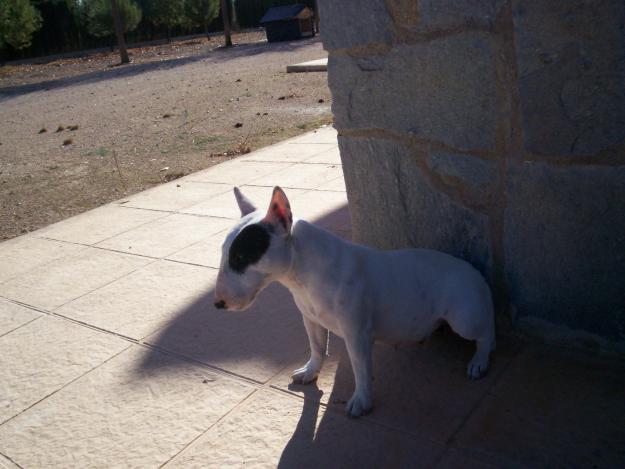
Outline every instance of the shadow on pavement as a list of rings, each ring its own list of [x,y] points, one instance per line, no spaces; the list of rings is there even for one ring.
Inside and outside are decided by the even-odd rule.
[[[625,385],[625,363],[541,345],[529,344],[507,336],[499,336],[497,350],[493,355],[489,374],[481,380],[471,381],[465,377],[466,365],[473,352],[473,344],[461,339],[445,326],[422,344],[374,345],[374,411],[357,421],[344,416],[344,407],[354,388],[351,366],[342,340],[331,335],[330,354],[316,383],[306,386],[291,384],[289,375],[292,367],[302,365],[307,358],[308,344],[300,314],[287,290],[278,285],[272,285],[261,294],[250,311],[239,313],[228,313],[212,308],[212,290],[179,314],[169,325],[145,341],[157,349],[175,353],[302,397],[302,411],[289,440],[281,451],[278,467],[435,467],[537,467],[616,467],[625,461],[625,434],[622,424],[625,414],[622,390]],[[155,352],[148,355],[140,367],[167,373]],[[315,222],[322,225],[348,214],[344,207]],[[166,361],[173,367],[177,361]]]
[[[308,349],[308,342],[300,313],[287,289],[280,284],[274,283],[261,292],[254,303],[246,312],[229,312],[214,308],[213,290],[208,291],[192,304],[176,315],[166,327],[146,338],[145,342],[159,349],[178,354],[260,383],[265,383],[285,367],[305,354]],[[314,222],[324,227],[329,227],[339,219],[348,217],[347,206],[343,207]],[[149,355],[142,368],[158,368],[162,362],[158,360],[152,361]],[[208,271],[216,277],[216,269]]]

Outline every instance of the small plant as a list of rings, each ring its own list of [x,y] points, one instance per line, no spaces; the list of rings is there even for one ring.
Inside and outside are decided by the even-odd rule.
[[[64,140],[62,145],[63,147],[68,146],[72,144],[73,144],[73,140],[70,138],[71,139],[66,139]]]
[[[44,127],[45,128],[41,128],[38,133],[41,134],[48,132],[46,131],[48,130]]]
[[[57,133],[61,132],[65,130],[65,127],[63,125],[59,125],[57,128],[56,133]]]
[[[108,150],[107,149],[103,147],[99,147],[99,148],[95,150],[95,155],[100,157],[104,157],[108,154]]]

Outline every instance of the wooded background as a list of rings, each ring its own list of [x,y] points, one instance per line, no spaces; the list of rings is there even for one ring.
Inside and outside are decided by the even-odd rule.
[[[42,56],[87,49],[111,46],[116,43],[109,0],[0,0],[0,57],[2,61]],[[170,38],[183,35],[217,32],[222,30],[220,0],[116,0],[124,26],[127,43],[131,44],[140,42]],[[257,27],[260,19],[269,7],[297,3],[302,3],[314,9],[314,0],[227,0],[229,15],[234,29]]]

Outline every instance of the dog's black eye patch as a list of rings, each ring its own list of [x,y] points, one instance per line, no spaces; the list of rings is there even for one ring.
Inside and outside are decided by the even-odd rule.
[[[264,227],[258,224],[253,224],[244,228],[233,241],[230,247],[229,254],[229,265],[232,270],[238,273],[243,273],[248,266],[259,261],[270,245],[270,235]]]

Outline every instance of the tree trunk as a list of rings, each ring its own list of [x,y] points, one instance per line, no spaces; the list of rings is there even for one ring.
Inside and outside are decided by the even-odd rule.
[[[211,38],[210,37],[208,25],[208,22],[205,21],[204,24],[204,29],[207,39],[210,41]]]
[[[229,0],[230,5],[231,17],[231,28],[235,31],[239,31],[238,19],[237,17],[235,4],[235,0]]]
[[[117,6],[116,0],[111,0],[111,9],[113,17],[115,30],[116,35],[120,53],[121,64],[125,64],[130,62],[126,47],[121,19],[119,13]]]
[[[314,0],[314,15],[315,27],[316,33],[319,33],[319,17],[320,19],[319,13],[318,0]]]
[[[229,12],[227,4],[227,0],[221,0],[222,19],[224,28],[225,43],[226,47],[232,47],[231,33],[230,29],[230,25]]]

